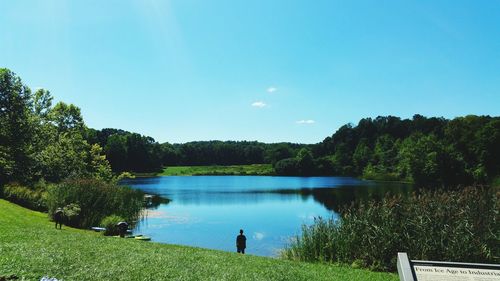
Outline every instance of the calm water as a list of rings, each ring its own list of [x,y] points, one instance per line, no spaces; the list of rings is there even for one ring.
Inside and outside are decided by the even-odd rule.
[[[137,226],[134,232],[152,237],[153,241],[175,244],[187,245],[235,252],[235,238],[240,228],[243,228],[247,237],[247,252],[254,255],[275,256],[293,235],[299,234],[301,225],[313,223],[314,217],[338,217],[339,207],[348,204],[357,198],[380,198],[386,193],[408,193],[412,187],[402,184],[378,183],[342,177],[282,177],[260,176],[207,176],[177,177],[166,177],[141,178],[124,181],[122,183],[152,194],[156,194],[171,199],[170,203],[157,206],[147,210],[145,218]]]

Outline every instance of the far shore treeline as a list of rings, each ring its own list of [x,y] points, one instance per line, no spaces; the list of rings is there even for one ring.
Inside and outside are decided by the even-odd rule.
[[[429,118],[415,114],[412,119],[403,119],[392,116],[361,119],[357,125],[348,124],[343,126],[330,137],[319,143],[311,145],[287,143],[268,144],[254,141],[200,141],[181,144],[159,143],[152,138],[117,129],[86,130],[86,140],[93,145],[98,144],[103,150],[114,172],[124,172],[155,173],[168,166],[268,164],[273,164],[274,174],[288,176],[308,176],[317,175],[361,177],[367,179],[413,182],[422,186],[451,186],[473,184],[490,184],[500,173],[500,118],[496,117],[471,115],[450,120],[436,117]]]

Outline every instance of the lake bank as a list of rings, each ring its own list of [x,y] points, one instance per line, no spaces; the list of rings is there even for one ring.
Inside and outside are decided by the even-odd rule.
[[[48,221],[47,214],[29,210],[0,199],[0,224],[3,228],[0,232],[0,277],[13,275],[30,280],[39,280],[44,276],[67,280],[204,280],[212,279],[221,280],[392,280],[399,280],[396,274],[375,272],[343,266],[289,261],[247,255],[243,256],[233,253],[197,248],[129,240],[102,236],[97,233],[65,227],[60,231],[54,229],[53,223]]]
[[[276,175],[275,171],[271,164],[250,164],[246,165],[231,165],[225,166],[221,165],[189,166],[175,166],[165,167],[162,172],[154,173],[133,173],[134,176],[141,178],[167,176],[208,176],[212,175],[217,176],[263,176],[281,176],[283,175]],[[372,174],[369,176],[361,176],[356,178],[363,180],[385,183],[390,183],[413,184],[413,182],[389,177],[382,175],[376,175]],[[284,177],[313,177],[315,176],[282,176]],[[335,176],[334,174],[329,176]]]

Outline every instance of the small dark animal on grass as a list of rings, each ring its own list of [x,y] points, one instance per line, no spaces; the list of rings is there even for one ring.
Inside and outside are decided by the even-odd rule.
[[[54,216],[55,226],[56,230],[58,225],[59,225],[59,229],[62,229],[62,224],[64,217],[64,213],[62,209],[60,208],[59,208],[55,211]]]

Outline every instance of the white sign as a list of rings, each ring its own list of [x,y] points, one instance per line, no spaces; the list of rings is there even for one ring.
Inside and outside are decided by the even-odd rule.
[[[488,264],[466,263],[454,262],[432,261],[410,260],[406,253],[398,253],[397,264],[398,273],[401,281],[500,281],[500,264]]]
[[[487,269],[467,268],[459,267],[431,266],[421,265],[414,265],[413,268],[418,281],[500,281],[500,271],[497,270]]]

